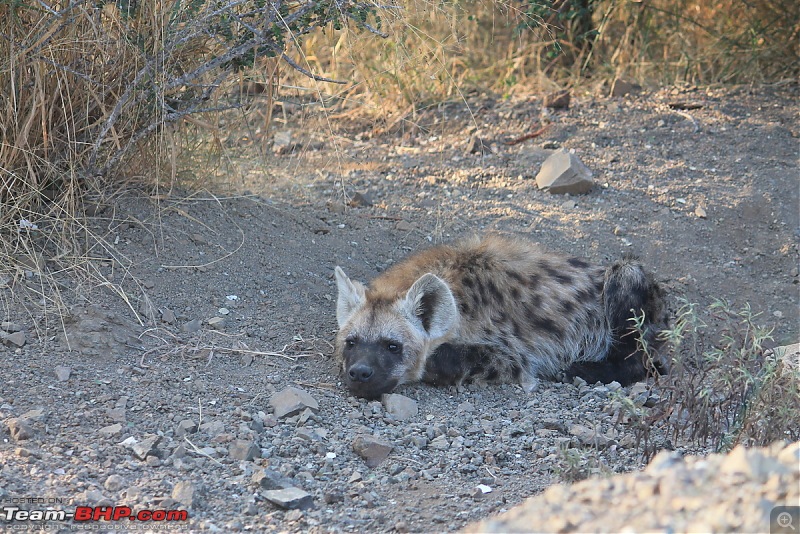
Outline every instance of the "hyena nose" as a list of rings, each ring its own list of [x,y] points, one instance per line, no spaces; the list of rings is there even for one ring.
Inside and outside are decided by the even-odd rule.
[[[348,373],[351,380],[361,382],[365,382],[369,381],[373,374],[373,369],[369,366],[365,364],[355,364],[349,368]]]

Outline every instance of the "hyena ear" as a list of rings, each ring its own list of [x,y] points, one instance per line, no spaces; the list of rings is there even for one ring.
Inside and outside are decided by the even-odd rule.
[[[403,304],[405,311],[411,316],[419,319],[425,332],[432,338],[440,338],[446,335],[457,322],[458,314],[455,300],[451,291],[445,282],[434,274],[428,273],[418,279],[407,292]]]
[[[362,306],[365,301],[365,287],[359,282],[350,280],[340,267],[335,267],[335,275],[338,289],[337,312],[337,320],[339,328],[343,326],[356,310]]]

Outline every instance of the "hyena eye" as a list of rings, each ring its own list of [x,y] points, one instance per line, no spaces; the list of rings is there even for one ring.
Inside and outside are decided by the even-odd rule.
[[[357,342],[357,338],[353,337],[345,339],[345,344],[346,348],[354,348]]]
[[[388,341],[385,344],[386,351],[387,350],[392,353],[398,353],[402,351],[402,344],[394,342]]]

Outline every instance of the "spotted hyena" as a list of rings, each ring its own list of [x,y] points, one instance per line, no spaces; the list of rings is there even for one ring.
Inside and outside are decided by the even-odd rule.
[[[368,287],[349,279],[339,266],[335,271],[338,289],[337,318],[339,330],[334,351],[341,361],[343,381],[354,394],[373,399],[401,384],[422,381],[438,385],[456,385],[468,380],[518,383],[531,392],[540,378],[551,379],[581,377],[590,382],[616,380],[624,385],[643,379],[648,373],[639,337],[652,349],[658,349],[658,332],[667,326],[668,319],[663,290],[635,259],[626,258],[606,268],[594,266],[579,258],[547,253],[531,242],[492,235],[447,246],[438,246],[410,257],[377,277]],[[640,337],[632,319],[645,315]]]

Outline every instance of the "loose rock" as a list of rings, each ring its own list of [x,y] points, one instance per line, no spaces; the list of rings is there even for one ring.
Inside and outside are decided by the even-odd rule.
[[[200,330],[202,326],[202,322],[198,319],[194,319],[184,324],[181,328],[182,332],[187,333],[194,333]]]
[[[292,481],[274,470],[268,469],[262,469],[255,472],[251,479],[252,483],[263,489],[270,490],[284,489],[292,486]]]
[[[104,487],[109,491],[113,492],[117,492],[123,488],[125,484],[124,480],[121,476],[116,474],[113,474],[108,477],[104,483]]]
[[[111,436],[120,433],[122,429],[122,425],[120,423],[116,423],[99,429],[99,433],[105,436]]]
[[[197,432],[198,428],[197,424],[193,420],[185,419],[180,421],[175,430],[175,434],[177,437],[181,437],[187,434],[192,434]]]
[[[237,440],[229,446],[228,454],[233,460],[250,461],[257,457],[261,456],[260,448],[254,442],[243,440]]]
[[[107,410],[107,414],[109,418],[113,421],[122,423],[126,421],[126,412],[125,408],[117,407],[119,408],[114,408]]]
[[[800,496],[800,471],[797,466],[800,443],[793,443],[784,447],[779,443],[767,448],[745,450],[742,445],[727,455],[683,457],[674,453],[664,452],[658,454],[644,471],[618,475],[608,479],[591,479],[569,486],[552,486],[543,493],[506,513],[466,527],[465,532],[678,532],[756,532],[767,531],[770,524],[770,511],[780,504],[799,502]],[[609,505],[616,502],[613,514],[609,514]]]
[[[145,296],[139,302],[137,310],[141,316],[145,318],[148,322],[154,322],[156,317],[156,309],[149,298]]]
[[[296,387],[290,386],[272,395],[269,402],[274,411],[275,417],[280,418],[293,416],[308,408],[315,411],[319,411],[319,406],[316,400],[306,391]]]
[[[273,139],[273,144],[272,148],[274,153],[280,155],[288,154],[294,150],[296,145],[293,141],[293,131],[289,129],[275,132]]]
[[[476,136],[471,136],[467,144],[465,152],[468,154],[478,154],[483,155],[491,152],[490,144],[482,139]]]
[[[377,466],[385,460],[393,449],[393,445],[384,439],[372,436],[363,435],[355,438],[352,444],[353,450],[364,460],[368,467],[373,468]]]
[[[490,486],[483,484],[479,484],[472,493],[472,497],[476,499],[481,499],[485,497],[485,495],[492,492],[492,488]]]
[[[198,487],[193,483],[189,481],[179,481],[173,488],[171,495],[172,499],[182,504],[188,508],[194,508],[197,504],[197,498],[200,492]]]
[[[71,368],[63,366],[57,366],[54,370],[55,374],[57,378],[60,382],[65,382],[69,380],[72,371]]]
[[[641,90],[641,86],[628,80],[621,78],[616,78],[613,82],[610,91],[610,97],[615,98],[622,97],[630,93]]]
[[[349,205],[353,207],[368,207],[374,205],[371,199],[366,193],[356,192],[351,196],[350,200]]]
[[[161,321],[168,324],[174,324],[177,320],[175,313],[170,309],[166,308],[161,311]]]
[[[399,394],[384,394],[382,397],[382,403],[388,413],[398,420],[403,421],[416,416],[418,413],[418,407],[417,402],[410,398]]]
[[[537,175],[536,180],[538,187],[554,194],[579,194],[588,192],[593,187],[592,172],[580,161],[577,156],[562,148],[546,159]]]
[[[600,433],[588,427],[578,424],[570,425],[569,433],[577,438],[580,444],[586,446],[592,446],[601,449],[607,448],[611,445],[616,443],[615,441]]]
[[[23,418],[12,418],[5,422],[11,436],[17,442],[31,439],[34,435],[34,431],[30,424]]]
[[[394,228],[398,231],[405,232],[409,232],[413,230],[414,226],[404,220],[398,221]]]
[[[216,330],[222,330],[225,326],[226,322],[224,318],[214,316],[216,317],[209,318],[207,322],[210,327]]]
[[[215,420],[204,423],[198,428],[208,436],[212,438],[217,436],[221,434],[225,431],[225,427],[222,421]]]
[[[262,494],[264,498],[281,508],[295,510],[303,510],[313,508],[314,504],[312,496],[308,493],[296,487],[289,487],[281,489],[264,491]]]
[[[546,95],[543,102],[544,106],[553,109],[565,109],[569,107],[571,99],[571,93],[567,90],[560,90]]]
[[[145,460],[148,456],[153,454],[156,446],[160,441],[160,436],[150,436],[142,441],[134,444],[130,447],[134,454],[142,460]]]
[[[0,332],[0,338],[5,345],[19,348],[23,347],[26,343],[26,338],[25,333],[21,331],[19,331],[8,334],[4,332]]]
[[[438,450],[447,450],[450,445],[446,436],[445,435],[441,435],[436,437],[430,442],[429,447]]]

